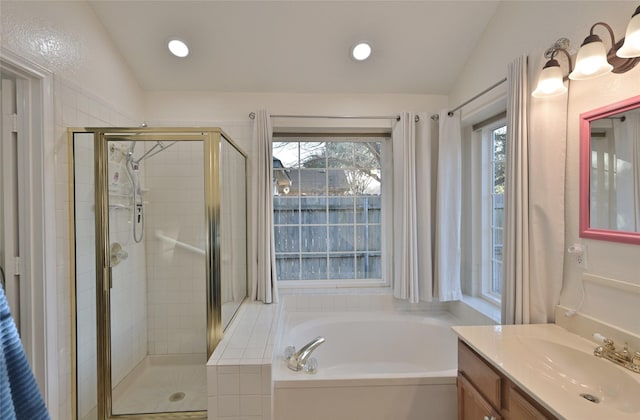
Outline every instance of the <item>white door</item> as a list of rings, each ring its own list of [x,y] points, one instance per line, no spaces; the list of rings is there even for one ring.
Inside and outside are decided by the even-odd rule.
[[[9,303],[12,315],[20,331],[20,279],[21,273],[20,250],[21,246],[20,239],[21,225],[25,222],[20,220],[20,215],[24,213],[22,192],[19,183],[21,170],[19,157],[23,151],[19,142],[19,133],[23,115],[23,108],[18,99],[23,93],[24,83],[20,80],[12,79],[2,75],[1,90],[0,112],[2,116],[0,123],[0,205],[0,253],[1,281]]]

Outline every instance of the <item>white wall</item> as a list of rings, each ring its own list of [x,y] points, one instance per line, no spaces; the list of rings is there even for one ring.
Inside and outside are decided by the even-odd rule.
[[[447,97],[443,95],[373,94],[297,94],[275,93],[223,93],[208,91],[155,91],[145,93],[145,118],[149,126],[201,126],[205,125],[223,128],[242,149],[248,154],[251,161],[253,147],[251,141],[253,121],[249,119],[249,113],[262,109],[276,115],[328,115],[389,116],[398,115],[401,111],[436,113],[447,106]],[[309,120],[291,119],[278,119],[273,122],[275,128],[282,126],[309,126]],[[311,124],[320,127],[330,124],[348,127],[351,121],[334,120],[313,120]],[[368,123],[390,127],[390,121]]]
[[[638,3],[628,1],[502,1],[494,16],[472,54],[468,59],[464,69],[449,96],[451,106],[456,106],[506,76],[507,66],[514,58],[526,53],[533,59],[537,59],[559,38],[564,37],[571,40],[570,50],[575,53],[587,35],[592,24],[598,21],[604,21],[611,24],[618,39],[623,36],[628,22]],[[489,94],[463,109],[463,115],[493,96]],[[610,44],[606,30],[600,26],[596,31],[602,38],[606,45]]]
[[[46,396],[49,410],[53,419],[71,419],[71,333],[73,326],[69,323],[70,315],[69,218],[67,127],[98,126],[137,126],[142,116],[141,91],[127,65],[113,46],[88,4],[84,2],[51,2],[11,1],[3,0],[0,4],[0,34],[2,49],[32,61],[52,72],[54,76],[53,93],[55,125],[44,129],[54,131],[55,147],[54,154],[44,157],[56,171],[47,175],[55,178],[56,190],[56,207],[47,211],[55,212],[57,248],[45,251],[56,255],[57,296],[47,296],[48,300],[57,301],[58,348],[48,348],[51,359],[58,361],[58,401],[52,400],[50,396]]]
[[[445,106],[447,97],[443,95],[375,94],[312,94],[262,93],[220,93],[208,91],[196,91],[168,92],[146,92],[145,99],[146,117],[148,121],[204,121],[212,119],[237,121],[246,120],[249,113],[258,109],[266,109],[273,114],[365,115],[394,115],[401,111],[420,112],[434,112]]]
[[[140,89],[128,66],[110,40],[104,29],[87,2],[79,1],[19,1],[3,0],[1,17],[2,27],[2,46],[42,65],[59,77],[73,82],[75,86],[86,90],[110,104],[117,104],[117,108],[122,115],[141,116]]]
[[[581,2],[567,1],[563,2],[502,2],[488,28],[468,62],[466,68],[452,92],[450,105],[454,106],[481,91],[506,75],[507,65],[518,55],[529,54],[531,65],[544,62],[542,56],[545,50],[559,37],[569,37],[574,54],[587,35],[592,24],[599,21],[605,21],[611,25],[618,39],[623,36],[628,22],[637,4],[633,2]],[[640,247],[593,240],[581,240],[578,236],[578,188],[579,113],[640,94],[640,66],[624,75],[610,75],[591,81],[571,82],[569,97],[569,109],[567,125],[567,153],[565,213],[565,248],[575,242],[582,242],[588,246],[588,273],[633,283],[640,284],[640,279],[637,275]],[[601,320],[636,332],[640,332],[635,316],[640,298],[622,294],[611,289],[587,285],[585,301],[582,311]],[[572,259],[565,258],[565,269],[560,303],[572,307],[577,306],[581,298],[580,280],[582,272]],[[492,93],[463,109],[463,114],[468,114],[484,104],[492,101]],[[606,45],[610,44],[606,30],[600,27],[595,30],[603,38]],[[563,57],[560,64],[566,69]]]
[[[582,298],[581,279],[583,272],[639,285],[638,269],[640,265],[640,246],[593,240],[579,238],[579,179],[578,175],[580,134],[578,124],[581,113],[632,97],[640,95],[640,66],[622,75],[608,75],[590,81],[572,82],[569,94],[569,110],[566,201],[566,247],[577,242],[587,245],[587,269],[583,271],[569,255],[565,264],[565,288],[560,303],[572,308],[577,307]],[[585,296],[584,305],[581,311],[598,319],[640,335],[640,325],[637,321],[638,308],[640,307],[640,295],[600,286],[585,282]]]
[[[447,105],[447,97],[443,95],[371,94],[298,94],[272,93],[222,93],[207,91],[145,92],[145,115],[147,123],[151,126],[160,126],[175,125],[180,126],[197,125],[221,126],[249,156],[250,162],[252,155],[251,139],[253,122],[249,118],[249,113],[262,109],[268,110],[271,114],[320,115],[344,115],[385,116],[397,115],[402,111],[435,113]],[[306,124],[301,120],[289,119],[285,120],[274,120],[274,127],[286,124]],[[314,120],[313,124],[320,126],[326,125],[328,121]],[[345,124],[345,121],[331,120],[331,124]],[[385,121],[388,127],[390,121]]]

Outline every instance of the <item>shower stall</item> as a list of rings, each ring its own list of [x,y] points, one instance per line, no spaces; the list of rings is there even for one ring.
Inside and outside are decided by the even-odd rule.
[[[81,420],[123,418],[160,418],[183,419],[206,418],[207,398],[206,363],[247,293],[247,205],[246,156],[223,130],[196,128],[69,129],[72,203],[72,303],[74,323],[75,418]]]

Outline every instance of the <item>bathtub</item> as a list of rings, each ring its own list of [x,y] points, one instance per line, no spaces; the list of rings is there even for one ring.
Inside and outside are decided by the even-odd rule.
[[[274,420],[444,420],[457,418],[457,395],[456,386],[457,364],[457,339],[450,327],[455,322],[448,313],[406,314],[391,312],[346,312],[342,313],[288,313],[280,326],[273,363]],[[322,336],[327,340],[311,354],[318,360],[318,371],[314,374],[289,370],[284,359],[284,349],[291,344],[299,348],[317,336]]]

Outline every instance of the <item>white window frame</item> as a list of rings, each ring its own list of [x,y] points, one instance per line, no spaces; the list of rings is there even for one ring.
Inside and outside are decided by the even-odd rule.
[[[482,191],[480,207],[481,209],[481,238],[482,244],[481,259],[481,286],[480,291],[481,297],[493,304],[497,305],[501,305],[501,296],[491,290],[491,286],[493,279],[493,217],[492,198],[494,191],[493,156],[493,139],[492,134],[496,129],[506,126],[506,119],[500,119],[479,129],[481,136],[482,147],[481,148],[481,162],[482,174],[481,179]],[[504,233],[504,226],[501,228]]]
[[[383,158],[381,162],[381,172],[383,181],[381,185],[381,248],[381,267],[382,279],[331,279],[309,280],[278,280],[278,288],[285,289],[330,289],[353,288],[387,288],[391,287],[393,260],[392,247],[387,245],[392,243],[393,203],[393,173],[392,138],[390,133],[351,133],[347,134],[341,133],[321,132],[317,133],[303,133],[298,136],[292,136],[289,132],[285,135],[274,133],[273,138],[273,143],[279,143],[287,141],[294,142],[314,141],[321,137],[323,142],[332,137],[343,139],[344,142],[370,141],[382,141]]]

